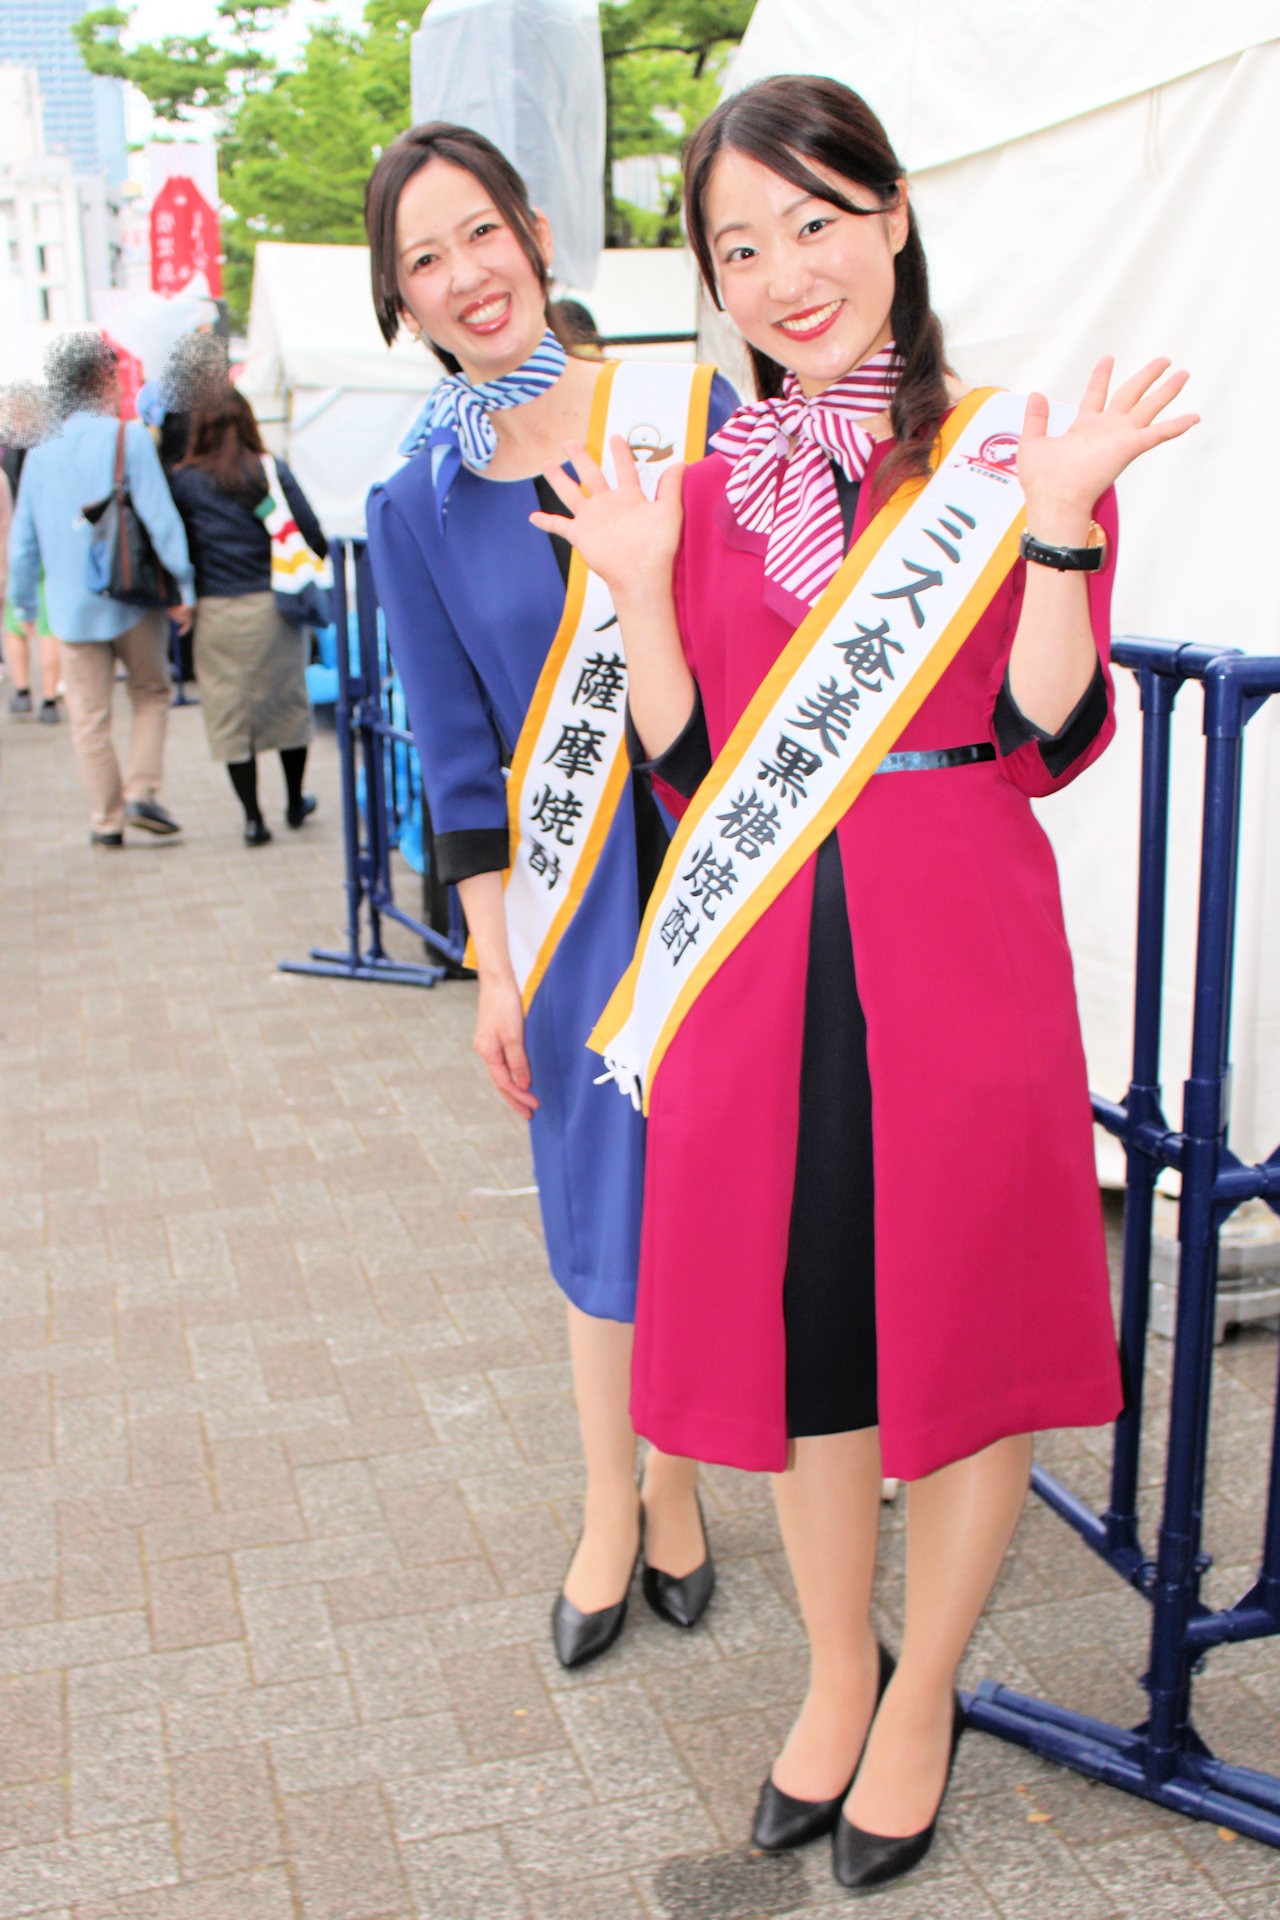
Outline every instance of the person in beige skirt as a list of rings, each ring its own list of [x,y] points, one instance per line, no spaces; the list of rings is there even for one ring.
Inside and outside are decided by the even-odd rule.
[[[195,671],[211,755],[226,763],[231,783],[244,811],[245,844],[259,848],[272,838],[259,804],[256,755],[261,751],[278,750],[285,776],[287,826],[301,828],[317,804],[302,788],[313,720],[305,681],[306,636],[278,612],[271,589],[270,541],[260,514],[269,492],[261,457],[265,451],[250,403],[229,383],[203,397],[193,415],[187,455],[171,477],[172,494],[186,527],[196,578]],[[276,461],[280,484],[303,538],[320,558],[327,554],[327,542],[310,505],[286,463]]]

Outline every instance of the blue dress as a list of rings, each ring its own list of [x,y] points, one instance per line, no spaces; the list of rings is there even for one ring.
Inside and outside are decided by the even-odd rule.
[[[431,813],[439,878],[452,882],[507,865],[508,837],[504,761],[510,759],[563,612],[566,585],[550,536],[530,525],[528,515],[542,504],[535,481],[494,482],[463,467],[438,512],[429,456],[420,455],[368,496],[368,546],[395,666],[402,681]],[[591,1316],[630,1322],[634,1317],[643,1180],[644,1122],[612,1088],[594,1085],[601,1064],[585,1040],[632,956],[639,926],[641,882],[634,792],[626,788],[588,889],[561,941],[529,1010],[524,1041],[540,1106],[529,1126],[550,1269],[568,1299]],[[707,437],[716,432],[736,404],[733,390],[717,375],[712,386]]]

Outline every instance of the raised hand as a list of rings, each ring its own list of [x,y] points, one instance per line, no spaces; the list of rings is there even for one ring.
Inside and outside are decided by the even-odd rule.
[[[564,467],[549,462],[542,471],[555,492],[570,511],[570,519],[534,511],[529,517],[533,525],[568,540],[592,571],[605,581],[615,596],[629,588],[668,583],[682,527],[681,463],[674,463],[662,475],[654,498],[645,495],[633,455],[623,437],[614,436],[611,442],[617,478],[613,486],[580,442],[566,442],[566,451],[579,477],[575,480]]]
[[[1042,393],[1029,394],[1018,458],[1018,474],[1026,497],[1028,526],[1039,539],[1074,545],[1083,538],[1094,504],[1130,463],[1144,453],[1179,436],[1199,422],[1194,412],[1161,418],[1190,377],[1184,369],[1168,373],[1169,359],[1154,359],[1107,395],[1115,363],[1110,355],[1097,363],[1088,381],[1074,422],[1064,434],[1048,437],[1049,403]]]

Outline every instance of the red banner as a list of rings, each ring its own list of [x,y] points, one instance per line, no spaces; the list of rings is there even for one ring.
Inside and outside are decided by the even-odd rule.
[[[197,273],[205,275],[212,296],[221,297],[220,229],[216,212],[188,176],[173,174],[164,182],[153,202],[150,220],[151,258],[151,286],[157,293],[171,295],[183,290]]]

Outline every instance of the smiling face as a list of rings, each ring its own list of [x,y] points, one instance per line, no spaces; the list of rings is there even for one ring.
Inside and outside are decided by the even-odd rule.
[[[841,197],[869,211],[856,215],[816,196],[732,147],[718,155],[706,186],[705,213],[720,294],[727,311],[751,346],[795,373],[805,394],[817,394],[882,348],[892,336],[890,318],[895,286],[895,260],[908,235],[906,185],[900,181],[895,204],[883,209],[872,191],[808,163]]]
[[[519,368],[537,346],[547,327],[545,287],[515,230],[474,174],[436,155],[420,168],[403,187],[396,210],[397,281],[405,315],[435,344],[453,354],[472,383],[484,382]],[[535,214],[535,237],[544,261],[550,260],[552,242],[545,218]]]

